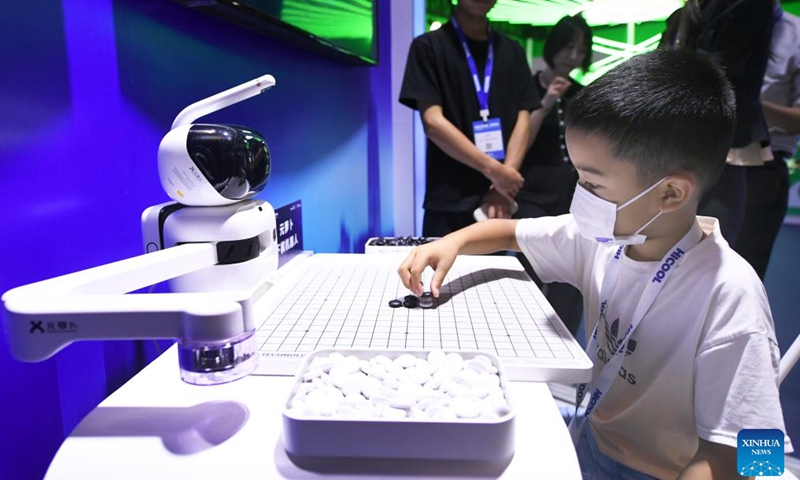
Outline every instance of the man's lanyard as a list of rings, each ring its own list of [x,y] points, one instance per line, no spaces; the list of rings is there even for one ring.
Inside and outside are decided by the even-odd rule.
[[[612,358],[602,368],[599,375],[588,387],[586,383],[578,385],[576,393],[576,413],[568,426],[574,444],[576,445],[585,422],[615,381],[626,354],[627,341],[640,323],[674,270],[679,266],[686,252],[699,243],[704,233],[696,220],[694,225],[687,233],[665,256],[641,296],[633,315],[631,323],[621,338]],[[609,260],[600,293],[600,311],[599,318],[585,351],[593,362],[597,361],[598,327],[604,320],[608,307],[608,301],[613,294],[619,277],[619,267],[624,251],[624,246],[620,246]],[[577,411],[589,389],[593,390],[583,418],[578,418]]]
[[[488,54],[484,71],[484,82],[481,84],[476,64],[468,46],[467,39],[454,15],[451,20],[457,35],[463,48],[472,77],[480,109],[480,115],[485,123],[489,117],[489,108],[488,99],[493,66],[493,57],[494,53],[493,44],[493,36],[490,29],[488,32]]]

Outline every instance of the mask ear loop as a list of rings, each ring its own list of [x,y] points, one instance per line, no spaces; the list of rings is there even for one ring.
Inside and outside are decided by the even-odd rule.
[[[634,202],[651,191],[663,182],[666,178],[666,176],[653,185],[643,191],[617,208],[617,212],[618,211]],[[659,209],[659,212],[641,227],[632,234],[623,238],[628,239],[632,239],[640,236],[641,232],[645,229],[657,219],[662,215],[663,211]]]
[[[651,219],[647,222],[635,232],[630,236],[632,237],[638,235],[651,224],[662,215],[663,212],[660,209],[659,212]]]
[[[660,180],[635,196],[627,201],[621,205],[617,207],[617,211],[618,211],[627,206],[631,204],[651,191],[663,182],[667,177],[665,177]]]

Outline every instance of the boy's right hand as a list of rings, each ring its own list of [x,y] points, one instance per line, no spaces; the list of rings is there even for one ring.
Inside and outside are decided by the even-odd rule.
[[[454,262],[458,252],[458,248],[451,239],[443,238],[430,243],[415,247],[401,264],[398,269],[398,273],[404,286],[417,295],[422,295],[425,290],[422,280],[422,274],[426,267],[431,266],[434,271],[430,286],[430,291],[434,297],[438,298],[443,281]]]

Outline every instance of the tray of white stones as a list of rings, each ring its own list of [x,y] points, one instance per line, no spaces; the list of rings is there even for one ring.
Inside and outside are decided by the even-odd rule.
[[[296,376],[292,391],[283,409],[283,438],[286,449],[291,455],[316,457],[435,459],[485,461],[504,461],[514,454],[514,413],[508,394],[508,381],[499,358],[488,353],[467,351],[357,350],[322,349],[308,355]]]

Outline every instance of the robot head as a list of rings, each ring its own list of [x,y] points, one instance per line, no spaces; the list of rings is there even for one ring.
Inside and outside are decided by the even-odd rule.
[[[269,149],[261,134],[249,128],[240,126],[208,124],[191,124],[177,127],[166,135],[159,146],[158,159],[159,176],[165,192],[174,200],[184,205],[197,206],[210,206],[225,205],[248,199],[265,188],[270,176],[271,166]]]
[[[171,198],[179,203],[190,206],[218,206],[231,204],[248,199],[264,189],[268,181],[271,169],[269,149],[261,134],[246,127],[230,125],[202,124],[191,124],[198,118],[266,91],[275,85],[275,79],[270,75],[265,75],[192,104],[180,112],[173,123],[172,128],[162,140],[158,153],[158,169],[162,187]]]

